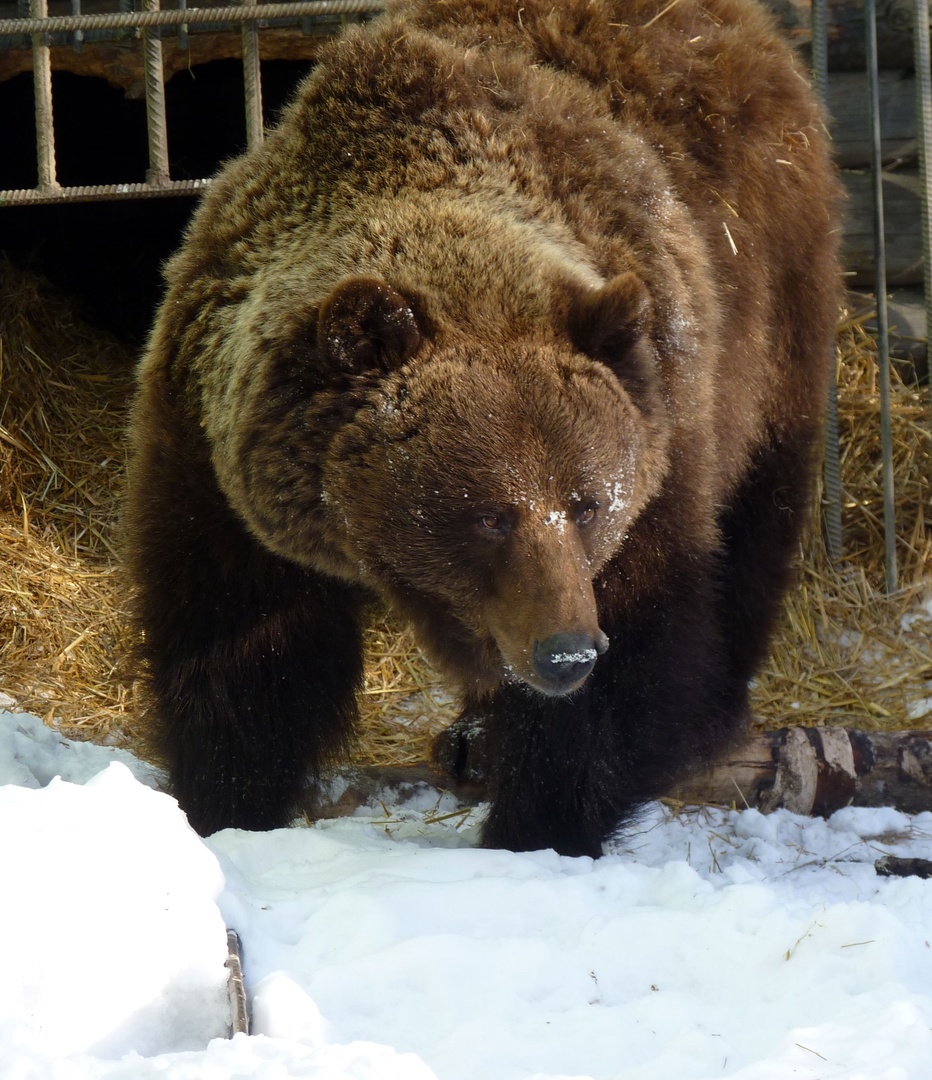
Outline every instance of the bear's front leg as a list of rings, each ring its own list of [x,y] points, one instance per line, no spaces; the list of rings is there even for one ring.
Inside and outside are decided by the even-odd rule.
[[[126,528],[130,569],[134,582],[140,653],[149,686],[149,741],[154,754],[167,766],[171,789],[195,829],[204,835],[226,827],[264,830],[288,824],[310,775],[345,752],[354,732],[357,688],[362,676],[360,613],[362,598],[358,591],[268,552],[250,536],[218,488],[205,447],[198,433],[172,416],[168,395],[140,402],[137,441],[130,480]]]
[[[565,855],[601,856],[603,840],[610,836],[637,803],[610,725],[588,686],[569,699],[548,699],[520,687],[510,686],[502,689],[487,710],[488,721],[490,810],[482,831],[483,846],[519,851],[552,848]]]
[[[662,796],[687,773],[710,762],[744,729],[748,718],[747,683],[732,674],[723,640],[721,604],[714,556],[676,562],[653,598],[642,598],[612,619],[606,610],[601,620],[612,643],[580,690],[563,697],[547,697],[519,684],[506,684],[483,708],[488,744],[490,807],[482,838],[485,846],[525,850],[552,847],[562,854],[600,856],[603,844],[648,801]]]

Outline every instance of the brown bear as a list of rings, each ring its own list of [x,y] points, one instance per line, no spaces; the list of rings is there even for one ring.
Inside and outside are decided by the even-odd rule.
[[[411,623],[425,651],[463,694],[464,721],[480,718],[488,750],[490,807],[482,838],[485,845],[597,855],[615,829],[686,770],[707,762],[740,732],[748,716],[748,683],[762,659],[810,505],[837,304],[837,189],[820,110],[792,53],[753,0],[395,0],[384,15],[333,40],[262,148],[226,166],[205,196],[167,273],[168,288],[142,364],[132,425],[127,527],[156,746],[166,761],[174,791],[198,831],[287,824],[308,779],[350,747],[361,675],[361,623],[374,596]]]

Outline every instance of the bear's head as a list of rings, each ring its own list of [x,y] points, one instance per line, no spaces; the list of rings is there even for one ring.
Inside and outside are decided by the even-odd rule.
[[[476,693],[513,678],[546,695],[564,695],[579,687],[610,644],[600,625],[594,584],[602,568],[620,551],[633,520],[659,488],[667,465],[667,424],[659,390],[647,292],[636,275],[628,273],[595,290],[579,290],[566,306],[561,328],[539,340],[480,340],[433,333],[419,304],[378,279],[354,278],[340,284],[320,310],[317,341],[324,361],[344,377],[368,384],[363,406],[335,437],[323,466],[323,503],[332,534],[360,581],[379,592],[412,623],[424,648],[441,669]]]

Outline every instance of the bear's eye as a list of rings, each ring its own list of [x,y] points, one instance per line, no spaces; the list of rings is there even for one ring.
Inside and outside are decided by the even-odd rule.
[[[574,518],[575,524],[579,527],[585,527],[591,525],[597,516],[598,508],[598,503],[587,503],[577,509]]]
[[[476,523],[480,532],[487,536],[492,537],[502,536],[506,534],[510,531],[510,523],[506,515],[490,511],[479,514],[476,519]]]

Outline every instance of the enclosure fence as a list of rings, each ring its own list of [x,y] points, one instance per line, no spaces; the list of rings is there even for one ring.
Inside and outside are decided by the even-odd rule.
[[[245,0],[238,6],[188,8],[185,0],[178,0],[178,8],[160,10],[160,0],[141,0],[141,10],[129,10],[132,0],[120,0],[119,12],[82,14],[80,0],[71,0],[72,15],[48,15],[48,0],[18,0],[23,16],[0,20],[0,48],[32,48],[38,185],[29,189],[0,190],[0,207],[197,194],[210,185],[210,178],[172,180],[169,164],[162,41],[167,32],[177,33],[182,41],[193,28],[237,27],[241,30],[247,143],[250,150],[262,143],[263,129],[259,47],[259,33],[272,27],[297,26],[307,31],[310,21],[323,22],[325,31],[337,29],[346,19],[376,13],[384,8],[384,0],[306,0],[270,4]],[[141,38],[144,61],[149,164],[145,181],[89,186],[62,186],[56,178],[51,46],[67,44],[78,50],[92,35],[97,39],[128,37]],[[864,0],[870,124],[875,277],[880,379],[887,590],[893,592],[897,587],[890,390],[890,357],[878,77],[876,0]],[[932,324],[932,194],[929,156],[932,151],[932,84],[930,80],[929,0],[914,0],[913,38],[915,59],[921,220],[927,338]],[[827,407],[824,478],[826,543],[832,558],[841,558],[843,548],[837,406],[837,386],[833,385]],[[825,99],[828,82],[828,0],[812,0],[812,56],[814,85]]]
[[[209,184],[209,178],[175,181],[170,177],[161,32],[174,27],[183,36],[193,26],[241,25],[247,141],[250,150],[262,143],[263,129],[259,47],[259,32],[274,22],[279,25],[308,18],[356,15],[382,11],[385,0],[302,0],[295,2],[261,4],[246,0],[239,7],[187,8],[182,0],[179,9],[160,10],[159,0],[143,0],[143,9],[100,14],[80,14],[81,0],[72,0],[73,15],[48,16],[48,0],[29,0],[29,18],[0,19],[0,39],[30,38],[32,47],[37,149],[38,185],[34,189],[0,190],[0,206],[197,194]],[[145,94],[149,150],[149,165],[145,182],[76,187],[64,187],[57,182],[54,141],[51,47],[55,36],[70,38],[73,46],[79,48],[90,31],[128,32],[142,37],[145,72]]]

